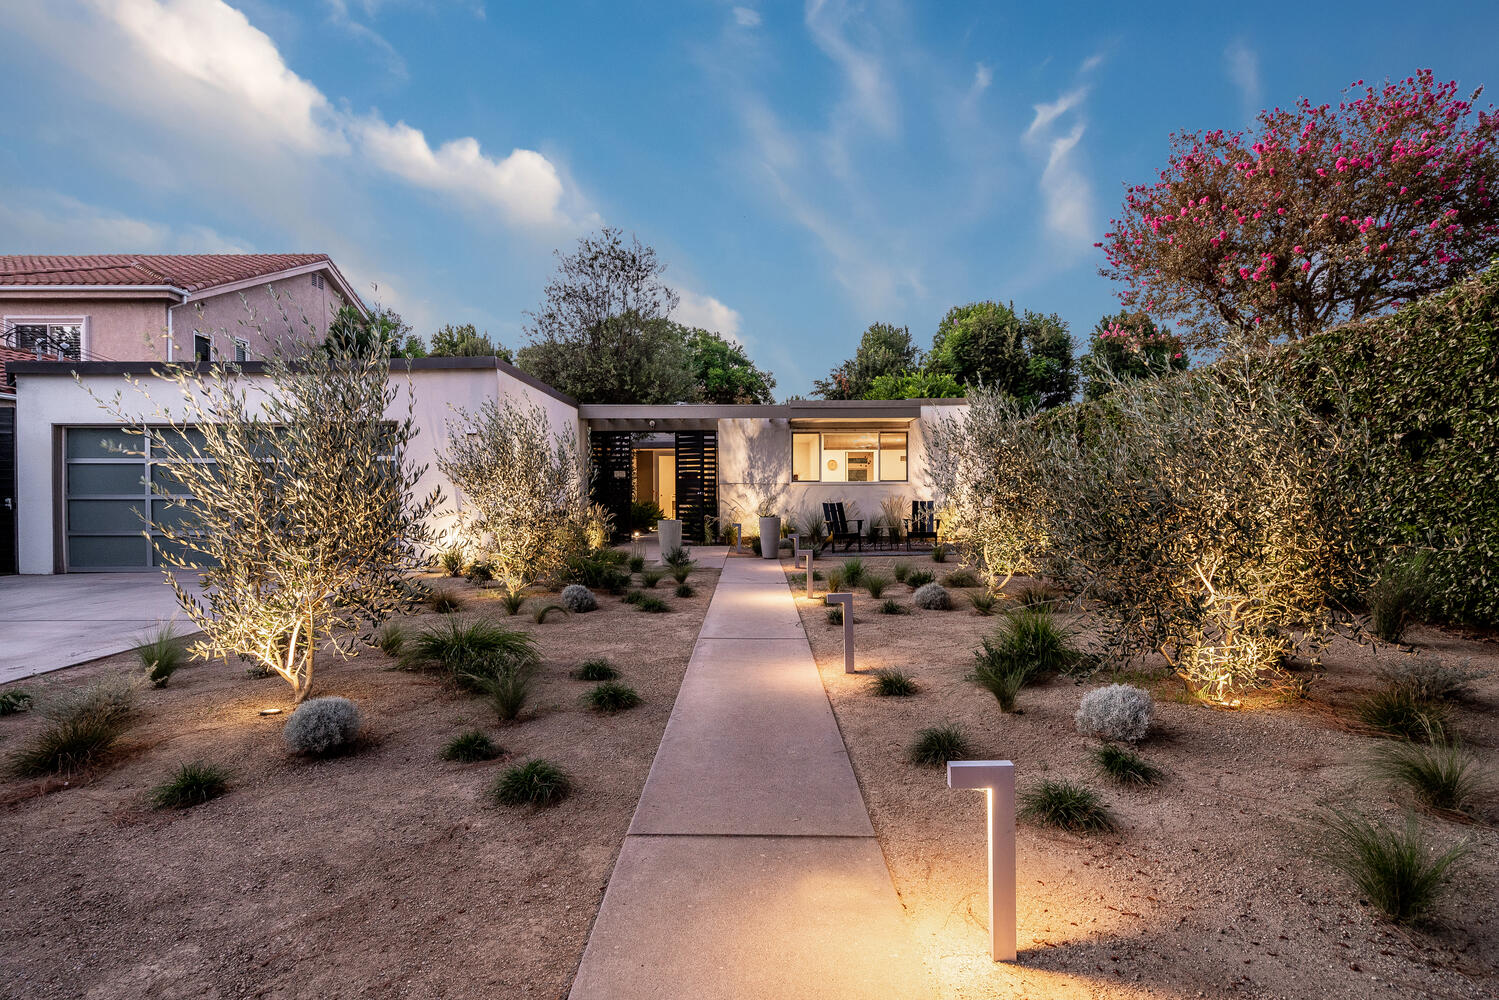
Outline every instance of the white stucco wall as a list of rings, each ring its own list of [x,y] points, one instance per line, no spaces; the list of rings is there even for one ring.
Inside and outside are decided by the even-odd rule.
[[[139,389],[121,374],[86,375],[81,385],[68,374],[18,374],[17,435],[19,571],[24,574],[51,574],[57,564],[56,537],[59,530],[60,478],[54,447],[59,428],[71,426],[111,426],[119,423],[91,397],[88,390],[107,400],[120,393],[124,412],[150,416],[160,411],[179,421],[185,417],[188,405],[175,385],[154,376],[141,376]],[[460,500],[451,484],[437,469],[438,454],[445,448],[460,408],[476,412],[485,402],[507,396],[541,404],[555,433],[579,435],[576,408],[495,367],[423,368],[391,373],[396,396],[386,415],[394,419],[403,419],[410,399],[415,401],[413,416],[418,430],[409,454],[413,464],[427,466],[417,490],[423,495],[437,485],[445,499],[433,526],[439,533],[447,529],[455,518]]]

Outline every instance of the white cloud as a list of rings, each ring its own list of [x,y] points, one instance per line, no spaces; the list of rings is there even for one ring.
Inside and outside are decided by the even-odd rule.
[[[538,152],[517,148],[501,160],[485,155],[476,139],[468,136],[446,142],[434,150],[421,131],[399,121],[393,126],[374,116],[356,125],[361,148],[366,158],[409,182],[426,189],[493,206],[510,221],[528,225],[546,225],[557,221],[564,189],[555,166]]]
[[[247,252],[251,249],[244,241],[220,234],[208,227],[199,225],[174,227],[101,208],[55,192],[9,188],[0,202],[0,246],[7,252],[40,254],[99,253],[226,253]]]
[[[711,296],[679,289],[679,304],[671,316],[675,321],[689,327],[700,328],[718,333],[728,340],[739,341],[742,319],[740,313]]]
[[[807,0],[805,21],[814,41],[842,70],[850,95],[847,110],[858,116],[878,134],[887,138],[895,135],[898,128],[898,105],[879,59],[851,42],[845,32],[851,14],[839,0]]]
[[[421,130],[401,122],[390,124],[374,113],[359,116],[337,107],[323,92],[289,68],[272,39],[222,0],[82,0],[102,16],[102,22],[70,24],[33,12],[16,12],[20,24],[94,85],[95,96],[132,114],[149,117],[204,155],[224,157],[239,149],[241,163],[265,160],[264,141],[303,157],[301,168],[318,161],[342,160],[357,152],[362,163],[417,186],[493,212],[508,224],[524,227],[574,227],[591,217],[557,165],[535,150],[515,149],[502,158],[487,154],[475,137],[452,138],[433,148]],[[282,161],[275,167],[294,171],[298,163]],[[347,4],[333,0],[335,11],[347,11]],[[280,195],[272,188],[263,197]]]
[[[1098,52],[1086,58],[1080,65],[1078,71],[1078,75],[1084,75],[1089,73],[1100,66],[1104,60],[1105,56],[1103,52]]]
[[[749,28],[758,27],[761,23],[761,15],[754,9],[736,5],[733,9],[733,14],[736,22],[739,26]]]
[[[1239,39],[1228,46],[1224,53],[1225,71],[1231,81],[1239,91],[1243,110],[1246,118],[1252,117],[1259,108],[1261,97],[1261,84],[1257,54]]]
[[[970,100],[976,98],[990,87],[993,77],[992,68],[981,62],[976,64],[976,66],[972,84],[969,93]]]
[[[379,54],[389,74],[404,81],[409,75],[404,59],[392,44],[372,27],[354,19],[350,13],[347,0],[325,0],[329,21],[353,37],[368,44]],[[366,4],[366,15],[374,14]]]
[[[1075,88],[1059,96],[1055,101],[1034,105],[1034,119],[1022,135],[1024,143],[1034,154],[1044,156],[1044,162],[1038,182],[1043,208],[1044,232],[1048,241],[1071,260],[1086,252],[1091,240],[1093,210],[1091,184],[1078,163],[1078,147],[1086,131],[1086,123],[1079,111],[1088,93],[1088,87]],[[1071,117],[1071,126],[1064,132],[1058,128],[1064,118]]]

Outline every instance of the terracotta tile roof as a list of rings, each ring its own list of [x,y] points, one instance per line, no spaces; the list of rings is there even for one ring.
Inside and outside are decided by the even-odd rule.
[[[0,396],[9,396],[15,394],[15,389],[10,375],[6,369],[6,362],[13,361],[59,360],[57,355],[49,354],[38,355],[32,352],[19,350],[12,348],[0,346]]]
[[[186,255],[112,254],[78,255],[0,255],[0,285],[68,286],[73,285],[170,285],[192,292],[321,262],[332,262],[327,254],[208,254]]]

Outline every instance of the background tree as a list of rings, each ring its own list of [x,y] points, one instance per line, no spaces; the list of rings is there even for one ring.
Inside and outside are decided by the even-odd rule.
[[[827,378],[814,380],[814,392],[825,399],[861,399],[871,389],[876,379],[888,375],[901,375],[918,367],[919,352],[911,338],[908,328],[877,322],[867,327],[853,358],[832,370]]]
[[[1077,378],[1067,324],[1059,316],[1027,312],[1018,316],[1012,306],[986,300],[952,308],[940,323],[925,361],[928,373],[949,375],[961,385],[993,387],[1031,405],[1046,408],[1069,401],[1076,387]]]
[[[1293,110],[1261,111],[1254,131],[1173,134],[1171,155],[1158,183],[1128,187],[1122,213],[1100,244],[1109,262],[1100,273],[1124,284],[1124,306],[1177,320],[1188,346],[1209,349],[1227,341],[1252,344],[1299,338],[1344,320],[1368,316],[1439,289],[1485,265],[1499,249],[1499,208],[1493,190],[1499,171],[1499,115],[1473,111],[1479,92],[1460,100],[1455,82],[1438,85],[1429,70],[1361,93],[1335,107],[1302,99]]]
[[[417,358],[426,356],[426,348],[397,311],[376,304],[365,316],[349,304],[341,307],[330,322],[325,341],[331,351],[346,353],[370,353],[384,351],[391,357]]]
[[[587,463],[572,432],[554,435],[543,408],[521,406],[507,399],[487,402],[478,412],[459,411],[458,425],[437,465],[467,499],[462,528],[470,546],[494,566],[496,575],[513,594],[538,580],[558,578],[570,558],[587,550],[593,514],[590,510]]]
[[[862,399],[890,400],[963,397],[966,389],[948,374],[923,371],[909,371],[899,374],[878,376]]]
[[[1144,312],[1121,312],[1101,318],[1093,330],[1088,352],[1079,359],[1079,370],[1083,380],[1083,396],[1086,401],[1100,398],[1121,381],[1162,376],[1187,369],[1189,364],[1184,344],[1166,328],[1158,327]]]
[[[512,353],[506,348],[493,342],[487,333],[479,333],[473,323],[459,325],[446,324],[432,335],[428,355],[436,357],[497,357],[508,362],[513,360]]]
[[[727,404],[767,404],[773,402],[774,376],[757,368],[742,346],[728,341],[716,333],[700,329],[692,329],[685,334],[691,370],[695,383],[695,399],[700,402]]]
[[[165,375],[182,394],[179,406],[145,415],[126,415],[120,394],[102,405],[143,434],[152,433],[152,458],[166,473],[152,488],[176,514],[158,521],[157,559],[176,570],[202,571],[202,597],[186,588],[172,571],[166,575],[186,615],[204,634],[191,648],[196,657],[239,655],[268,668],[289,682],[299,703],[312,689],[314,652],[320,648],[345,656],[373,638],[373,629],[396,609],[410,606],[411,592],[404,578],[431,540],[425,521],[442,499],[437,491],[418,499],[414,489],[426,469],[407,462],[408,446],[416,434],[410,393],[405,416],[393,422],[386,416],[396,398],[387,351],[340,339],[325,344],[323,350],[279,353],[267,360],[266,377],[246,377],[229,365],[200,376],[181,369]],[[149,400],[143,384],[132,387]]]
[[[522,368],[543,381],[582,402],[662,404],[694,399],[696,389],[685,332],[681,326],[665,318],[649,318],[630,312],[605,319],[576,338],[534,342],[521,349],[518,358]]]

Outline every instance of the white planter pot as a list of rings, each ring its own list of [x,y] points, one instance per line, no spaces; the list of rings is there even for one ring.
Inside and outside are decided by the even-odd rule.
[[[780,534],[781,520],[779,516],[758,517],[762,556],[766,559],[778,559],[779,555]]]
[[[658,521],[659,559],[664,566],[667,554],[682,546],[682,524],[680,520],[674,519],[663,519]]]

